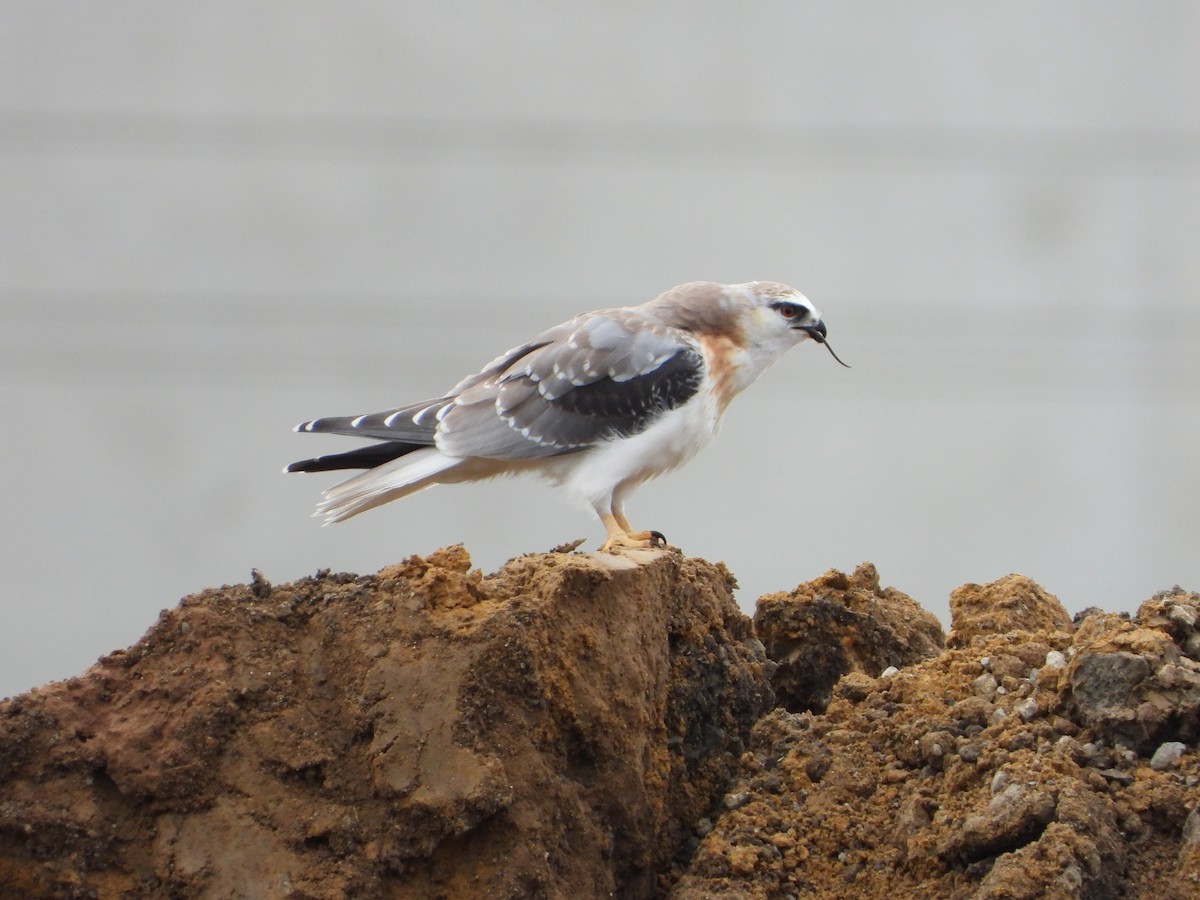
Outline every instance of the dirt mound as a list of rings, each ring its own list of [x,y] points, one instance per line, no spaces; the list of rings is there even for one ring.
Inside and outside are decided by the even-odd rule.
[[[855,671],[840,679],[823,714],[774,711],[758,723],[738,781],[724,799],[730,811],[701,826],[701,846],[670,896],[678,898],[929,898],[1192,898],[1200,896],[1200,762],[1195,744],[1200,726],[1200,596],[1176,590],[1145,603],[1132,622],[1114,615],[1090,615],[1076,629],[1057,600],[1027,579],[1013,575],[989,585],[968,585],[955,592],[954,649],[881,678]]]
[[[768,656],[778,664],[771,681],[779,704],[791,712],[823,711],[829,703],[835,683],[846,674],[860,672],[875,677],[888,669],[905,666],[941,653],[946,638],[936,617],[920,608],[911,598],[893,588],[882,588],[875,566],[865,562],[851,575],[834,570],[813,581],[802,584],[789,593],[766,594],[759,599],[754,620],[756,632],[765,645]]]
[[[1177,589],[1146,601],[1133,619],[1091,611],[1073,623],[1055,598],[1021,575],[956,590],[948,647],[937,622],[865,564],[851,575],[837,572],[761,600],[755,622],[773,661],[731,598],[732,577],[722,566],[659,551],[616,557],[561,553],[525,557],[483,576],[458,546],[363,577],[325,574],[276,587],[262,579],[185,598],[132,647],[107,657],[82,676],[0,703],[0,897],[511,897],[1182,898],[1200,896],[1200,598]]]
[[[490,577],[472,571],[465,551],[453,548],[364,577],[326,574],[275,588],[263,581],[195,594],[164,615],[139,643],[106,658],[80,678],[48,686],[0,705],[0,895],[35,897],[306,897],[383,896],[471,897],[650,896],[690,836],[691,826],[723,794],[752,725],[772,703],[762,648],[732,599],[726,570],[668,553],[641,559],[554,554],[517,559]]]

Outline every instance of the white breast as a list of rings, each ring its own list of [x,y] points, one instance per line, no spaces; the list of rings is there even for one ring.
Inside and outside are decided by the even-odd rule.
[[[577,455],[557,458],[555,468],[548,475],[590,506],[607,505],[614,494],[620,496],[645,481],[678,467],[689,460],[716,435],[719,423],[717,404],[709,392],[703,390],[682,406],[668,412],[646,430],[631,437],[609,441]]]

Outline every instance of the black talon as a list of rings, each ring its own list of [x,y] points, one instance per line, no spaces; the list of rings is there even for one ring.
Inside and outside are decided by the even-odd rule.
[[[650,546],[657,548],[662,548],[667,546],[667,541],[664,534],[655,530],[649,531],[650,537]]]

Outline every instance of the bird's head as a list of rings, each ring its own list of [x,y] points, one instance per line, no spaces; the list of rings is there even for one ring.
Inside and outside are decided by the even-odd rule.
[[[839,363],[841,362],[827,342],[827,329],[817,308],[800,292],[786,285],[774,282],[752,282],[747,284],[730,286],[730,290],[740,292],[743,300],[741,326],[747,344],[779,353],[804,340],[812,340],[824,345]]]
[[[770,365],[792,346],[810,339],[822,344],[833,353],[826,340],[827,330],[816,307],[799,291],[782,283],[762,281],[728,285],[711,282],[696,282],[678,285],[642,307],[670,325],[693,334],[725,340],[748,351],[763,365]]]

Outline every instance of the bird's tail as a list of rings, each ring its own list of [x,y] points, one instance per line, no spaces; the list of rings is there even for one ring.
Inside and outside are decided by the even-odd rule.
[[[313,515],[323,516],[325,525],[342,521],[367,510],[417,492],[438,483],[465,460],[445,456],[434,447],[427,447],[409,453],[333,486],[324,492],[324,498]]]
[[[283,470],[288,473],[299,472],[308,473],[357,468],[371,469],[428,445],[407,443],[398,441],[389,441],[371,445],[340,453],[320,456],[291,463]]]

